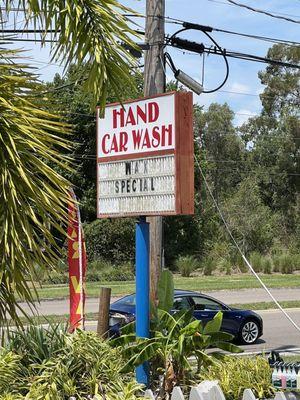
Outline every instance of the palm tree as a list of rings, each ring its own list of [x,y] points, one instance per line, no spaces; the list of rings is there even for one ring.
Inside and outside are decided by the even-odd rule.
[[[44,111],[45,105],[37,93],[41,90],[37,77],[30,72],[30,68],[19,61],[19,54],[15,51],[9,50],[4,42],[0,46],[0,322],[2,326],[11,318],[20,323],[17,313],[18,306],[17,299],[23,299],[32,305],[35,297],[29,287],[35,288],[34,280],[37,267],[55,268],[59,255],[59,250],[53,236],[53,228],[63,233],[65,229],[63,225],[66,221],[69,184],[57,171],[70,168],[69,161],[63,154],[71,145],[66,136],[70,130],[59,118]],[[104,106],[106,98],[106,88],[109,83],[119,97],[125,85],[131,83],[130,71],[133,64],[132,58],[120,43],[133,44],[129,36],[135,33],[128,28],[126,17],[121,14],[129,11],[114,0],[18,0],[17,7],[25,15],[26,23],[44,31],[43,40],[47,31],[53,31],[52,57],[62,61],[66,69],[73,63],[80,65],[87,62],[91,65],[85,83],[86,89],[94,94],[94,99]],[[6,11],[2,12],[2,18],[9,14],[11,5],[16,6],[16,2],[6,0]]]

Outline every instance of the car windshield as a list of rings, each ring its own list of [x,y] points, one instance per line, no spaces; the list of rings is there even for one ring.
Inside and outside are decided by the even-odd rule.
[[[113,303],[114,307],[115,305],[122,306],[135,306],[136,302],[136,299],[135,294],[133,294],[124,297],[118,300]]]

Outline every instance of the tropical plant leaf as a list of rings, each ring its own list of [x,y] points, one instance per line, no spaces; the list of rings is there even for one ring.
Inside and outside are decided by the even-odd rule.
[[[193,335],[196,333],[200,332],[202,327],[202,324],[200,320],[197,320],[190,322],[188,325],[181,329],[181,334],[189,335]]]
[[[223,314],[220,310],[214,317],[212,320],[208,321],[204,328],[203,333],[205,334],[209,334],[215,332],[219,332],[221,328],[223,316]]]
[[[219,341],[220,342],[215,343],[218,348],[232,353],[242,353],[244,350],[237,346],[231,343]]]
[[[122,5],[116,0],[91,0],[79,1],[71,0],[67,1],[41,0],[19,0],[15,2],[8,0],[6,4],[6,10],[8,15],[12,5],[25,14],[26,22],[30,21],[35,29],[40,29],[46,32],[52,30],[53,40],[51,44],[52,59],[61,62],[66,70],[73,62],[79,66],[85,63],[89,63],[88,77],[84,83],[87,91],[92,94],[94,103],[99,102],[100,106],[104,109],[107,92],[107,84],[110,82],[110,86],[119,98],[123,100],[127,85],[132,85],[131,70],[137,63],[123,44],[136,48],[133,38],[138,36],[135,31],[128,26],[128,19],[122,14],[126,13],[135,14],[134,11]],[[48,35],[42,32],[41,37],[43,42]],[[78,81],[84,80],[84,76],[79,76]]]
[[[221,331],[219,332],[214,332],[209,335],[211,343],[217,342],[220,341],[230,341],[234,339],[234,336],[226,332],[221,332]]]
[[[69,159],[64,155],[71,147],[66,137],[70,127],[60,122],[58,117],[44,111],[45,104],[40,100],[38,106],[32,93],[40,90],[41,86],[23,63],[18,63],[19,52],[0,48],[0,106],[1,110],[0,123],[0,319],[3,325],[7,325],[9,318],[20,324],[18,309],[22,311],[17,303],[20,299],[32,305],[37,292],[34,284],[37,268],[55,269],[60,255],[60,249],[53,235],[54,229],[66,236],[67,211],[70,183],[57,172],[57,170],[70,171]]]

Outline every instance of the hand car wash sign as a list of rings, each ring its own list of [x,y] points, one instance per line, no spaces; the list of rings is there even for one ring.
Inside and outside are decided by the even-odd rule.
[[[193,152],[192,99],[192,94],[183,92],[171,92],[159,96],[130,101],[123,104],[111,104],[106,107],[104,118],[100,118],[98,109],[97,122],[97,199],[98,218],[121,217],[139,215],[161,215],[194,214],[194,175]]]

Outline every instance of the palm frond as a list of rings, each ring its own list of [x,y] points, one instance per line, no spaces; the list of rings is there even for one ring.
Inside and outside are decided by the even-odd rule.
[[[67,1],[45,0],[18,0],[18,8],[24,12],[30,24],[48,31],[53,31],[52,58],[57,61],[61,61],[66,70],[73,63],[80,65],[86,62],[91,65],[86,83],[86,89],[94,94],[94,101],[103,106],[105,105],[107,84],[109,83],[118,97],[122,100],[126,86],[134,84],[131,78],[131,68],[136,65],[134,59],[121,43],[137,48],[132,38],[137,36],[134,30],[129,28],[127,19],[123,14],[127,12],[134,13],[134,11],[122,5],[116,0],[71,0]],[[13,1],[7,1],[6,9],[9,14],[9,8]],[[41,39],[45,39],[44,33]]]
[[[23,64],[18,64],[16,57],[18,52],[0,49],[0,321],[5,322],[10,317],[18,322],[17,307],[17,299],[21,299],[29,303],[33,303],[33,294],[26,279],[33,279],[36,265],[52,268],[56,265],[59,250],[52,233],[53,227],[63,233],[66,231],[62,225],[67,220],[67,209],[69,182],[56,172],[50,165],[66,169],[70,168],[63,154],[70,145],[64,135],[68,128],[65,124],[60,123],[58,118],[40,109],[33,103],[31,93],[40,89],[35,76],[25,69]],[[13,63],[12,57],[16,58]]]

